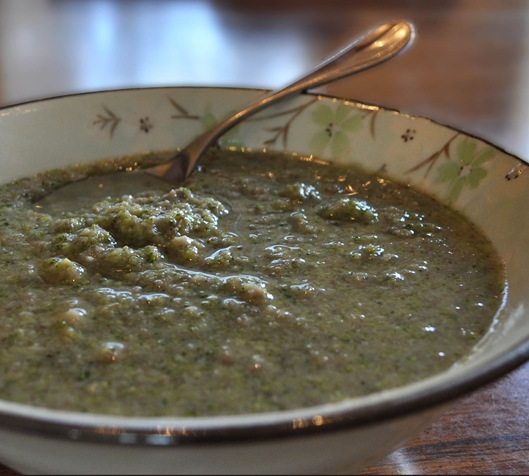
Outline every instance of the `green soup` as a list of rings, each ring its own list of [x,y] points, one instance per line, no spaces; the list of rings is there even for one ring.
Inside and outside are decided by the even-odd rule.
[[[504,289],[503,267],[490,242],[463,216],[410,188],[358,170],[279,155],[215,152],[204,159],[204,168],[176,189],[162,186],[111,198],[89,199],[77,209],[48,214],[31,205],[36,198],[73,179],[114,169],[111,163],[49,173],[0,187],[0,398],[57,409],[142,416],[161,415],[186,416],[274,411],[332,402],[410,383],[444,370],[466,355],[487,331],[500,306]]]

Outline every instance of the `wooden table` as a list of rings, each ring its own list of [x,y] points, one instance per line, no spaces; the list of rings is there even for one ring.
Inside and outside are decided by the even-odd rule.
[[[356,33],[374,23],[399,17],[414,20],[418,33],[417,43],[407,54],[361,75],[338,82],[324,90],[328,93],[367,101],[430,117],[484,137],[521,156],[529,158],[529,2],[522,0],[409,0],[405,2],[361,0],[356,2],[293,0],[187,1],[151,0],[120,1],[0,0],[0,105],[33,98],[86,90],[157,85],[189,85],[202,84],[274,87],[293,79]],[[455,473],[529,474],[529,368],[528,364],[493,385],[483,388],[459,402],[432,426],[375,466],[366,469],[364,474]],[[7,468],[0,468],[0,474],[16,474]]]

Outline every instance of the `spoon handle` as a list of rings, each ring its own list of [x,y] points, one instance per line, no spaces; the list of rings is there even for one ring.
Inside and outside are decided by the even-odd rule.
[[[313,88],[367,69],[393,57],[411,43],[414,37],[414,29],[412,24],[404,21],[385,23],[368,31],[354,40],[318,65],[314,70],[290,84],[280,89],[269,93],[224,119],[211,129],[200,135],[179,153],[178,157],[164,174],[165,179],[187,178],[195,167],[197,161],[208,147],[228,130],[249,116],[254,114],[268,106],[300,92]]]

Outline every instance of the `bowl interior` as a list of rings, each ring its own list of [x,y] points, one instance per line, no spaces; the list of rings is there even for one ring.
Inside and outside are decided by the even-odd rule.
[[[379,172],[400,182],[411,184],[462,212],[481,228],[495,245],[505,264],[509,290],[505,305],[495,320],[494,329],[480,343],[470,358],[444,373],[409,386],[320,408],[318,412],[322,414],[362,408],[385,401],[409,399],[411,395],[427,394],[485,372],[499,359],[518,349],[529,338],[529,323],[525,316],[529,300],[528,283],[524,273],[529,267],[529,249],[525,244],[524,232],[529,228],[529,209],[520,205],[529,200],[529,175],[524,162],[484,141],[430,120],[376,107],[329,97],[303,95],[264,111],[233,129],[221,139],[222,146],[287,151],[302,155],[313,155],[342,164],[358,164],[368,171]],[[226,114],[261,94],[258,90],[216,88],[188,88],[182,87],[111,91],[78,95],[32,102],[0,110],[1,180],[5,182],[52,168],[110,158],[171,150],[184,145],[196,134],[209,127]],[[314,410],[300,410],[283,414],[252,416],[252,422],[259,420],[264,423],[314,414]],[[6,402],[0,402],[0,409],[41,415],[46,418],[61,413],[27,408]],[[230,419],[240,425],[249,417],[241,416]],[[84,419],[81,415],[69,414],[62,417]],[[130,424],[141,425],[143,419],[136,419]],[[193,424],[202,425],[200,419],[195,419]],[[228,420],[220,418],[220,425]]]

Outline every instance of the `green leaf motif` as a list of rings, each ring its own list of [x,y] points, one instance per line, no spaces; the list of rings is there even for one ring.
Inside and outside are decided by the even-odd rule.
[[[464,140],[458,143],[457,152],[458,159],[463,165],[467,165],[471,164],[475,157],[476,147],[476,143],[468,140]]]
[[[218,122],[214,115],[209,111],[208,111],[202,116],[201,120],[202,126],[204,131],[208,130],[214,127]]]
[[[348,106],[343,102],[339,102],[334,114],[334,121],[337,123],[343,123],[351,111],[351,108]]]
[[[351,147],[350,142],[346,133],[342,131],[337,131],[334,135],[333,139],[331,143],[331,153],[335,156],[339,157],[347,154],[351,151]]]
[[[466,181],[463,177],[458,177],[452,184],[450,188],[448,196],[448,200],[452,203],[456,201],[463,189]]]
[[[309,144],[311,152],[317,155],[323,154],[326,149],[330,149],[330,153],[336,157],[343,157],[351,154],[353,149],[351,139],[351,135],[362,127],[363,121],[363,116],[353,107],[340,101],[334,108],[327,104],[321,104],[316,107],[311,116],[313,123],[317,125],[319,130],[315,132],[311,139]]]
[[[496,151],[492,148],[488,148],[483,150],[478,154],[476,156],[473,162],[473,165],[477,166],[481,165],[485,163],[493,157]]]
[[[478,167],[472,167],[466,176],[468,184],[473,188],[475,188],[478,186],[482,179],[486,177],[487,173],[487,172],[484,168]]]
[[[312,115],[312,119],[315,124],[322,126],[326,126],[334,120],[334,114],[330,106],[326,104],[321,104],[313,111]]]
[[[309,145],[310,149],[314,154],[319,155],[323,153],[323,152],[330,142],[331,138],[325,130],[321,130],[314,134],[311,140]]]
[[[468,138],[462,140],[458,143],[453,158],[448,152],[449,161],[444,163],[437,168],[436,182],[447,183],[448,187],[448,200],[452,202],[458,199],[465,187],[472,188],[477,188],[488,173],[486,169],[483,165],[493,157],[495,153],[494,148],[488,147],[478,150],[478,145],[476,141]]]
[[[359,113],[345,120],[341,123],[341,128],[346,131],[349,132],[354,132],[360,128],[362,124],[362,117]]]
[[[437,172],[437,176],[436,181],[441,182],[450,182],[456,179],[458,175],[460,170],[460,165],[454,161],[450,161],[445,163],[438,167]]]
[[[227,131],[219,138],[218,143],[224,147],[228,146],[243,147],[244,143],[239,137],[240,126],[235,126]],[[204,131],[209,130],[218,124],[218,120],[212,112],[208,109],[203,115],[200,119],[201,124]]]

